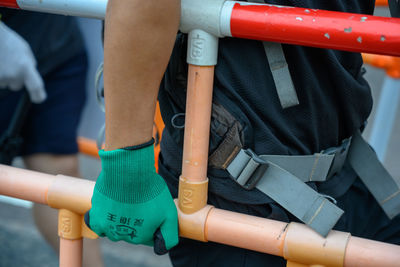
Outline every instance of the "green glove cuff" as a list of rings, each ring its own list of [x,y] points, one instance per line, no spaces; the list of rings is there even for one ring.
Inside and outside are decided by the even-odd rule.
[[[132,204],[143,203],[152,199],[159,195],[166,186],[164,180],[156,173],[154,163],[154,147],[151,145],[145,147],[133,150],[118,149],[110,151],[99,150],[99,154],[102,164],[102,171],[96,183],[95,190],[112,199],[119,202]]]

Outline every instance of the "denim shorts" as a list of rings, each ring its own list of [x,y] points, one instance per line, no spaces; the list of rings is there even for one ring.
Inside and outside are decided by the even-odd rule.
[[[38,153],[65,154],[74,154],[78,152],[77,139],[77,130],[86,98],[86,77],[88,64],[86,53],[83,52],[65,62],[43,77],[47,94],[47,98],[42,104],[32,104],[28,107],[28,111],[23,123],[20,134],[23,140],[19,155],[23,156]],[[0,136],[2,136],[9,126],[15,112],[17,105],[21,101],[24,91],[13,92],[6,90],[0,90]]]

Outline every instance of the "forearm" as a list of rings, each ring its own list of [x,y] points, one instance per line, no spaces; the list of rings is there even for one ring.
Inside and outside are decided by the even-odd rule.
[[[106,111],[106,151],[118,148],[140,144],[149,140],[152,135],[153,120],[156,101],[159,85],[168,62],[172,49],[179,23],[180,0],[148,0],[144,1],[132,0],[110,0],[107,7],[107,13],[105,22],[104,59],[104,76]]]

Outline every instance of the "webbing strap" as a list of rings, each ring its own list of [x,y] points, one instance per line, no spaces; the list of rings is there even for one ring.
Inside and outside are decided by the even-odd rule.
[[[330,178],[341,170],[343,166],[347,156],[351,142],[351,138],[349,138],[344,140],[340,146],[328,148],[320,153],[316,153],[313,155],[254,155],[251,156],[256,157],[262,162],[271,162],[294,175],[303,182],[323,182]],[[238,153],[235,157],[233,161],[229,163],[229,170],[234,173],[241,172],[245,169],[245,164],[249,164],[248,155],[244,152]],[[244,151],[251,151],[247,153],[252,153],[251,150],[246,150]],[[221,166],[225,169],[226,167]]]
[[[299,104],[299,102],[288,67],[281,44],[273,42],[263,42],[264,49],[267,57],[278,95],[282,108],[288,108]],[[248,0],[248,2],[265,3],[265,0]]]
[[[298,156],[276,155],[260,155],[260,158],[273,163],[279,166],[294,175],[302,181],[305,182],[319,181],[319,182],[327,180],[329,170],[335,155],[324,154],[318,153],[313,155],[307,156]]]
[[[271,71],[274,81],[277,92],[282,108],[288,108],[299,104],[299,102],[296,91],[294,87],[293,83],[281,44],[277,43],[269,42],[263,42],[263,44]]]
[[[400,213],[400,181],[391,176],[387,171],[379,160],[375,152],[362,137],[360,132],[357,132],[353,137],[352,143],[348,155],[349,161],[354,170],[375,198],[389,218],[391,219]]]
[[[342,215],[343,211],[324,197],[315,191],[294,175],[270,161],[261,158],[256,155],[250,150],[241,150],[236,157],[228,167],[227,170],[234,179],[242,186],[247,189],[251,189],[255,186],[259,190],[278,203],[289,212],[320,234],[326,236]]]

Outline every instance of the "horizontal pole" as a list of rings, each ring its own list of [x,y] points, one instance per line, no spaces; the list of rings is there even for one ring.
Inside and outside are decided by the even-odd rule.
[[[56,178],[56,176],[23,169],[19,169],[0,164],[0,195],[3,195],[47,205],[47,196],[48,190]]]
[[[0,6],[20,9],[24,10],[33,11],[56,14],[72,16],[86,17],[88,18],[103,19],[105,18],[106,8],[108,0],[0,0]]]
[[[204,19],[194,25],[199,25],[203,31],[213,28],[221,29],[220,35],[242,38],[278,42],[290,44],[349,51],[400,56],[400,19],[322,10],[261,4],[233,1],[226,1],[221,11],[217,6],[221,25],[207,25],[210,20]],[[0,6],[12,7],[21,9],[67,15],[104,19],[106,10],[107,0],[0,0]],[[197,15],[204,17],[204,11],[189,10],[192,2],[201,0],[182,0],[182,14],[191,17],[187,18],[182,17],[181,21],[200,20]],[[185,25],[180,26],[185,29]]]
[[[397,246],[386,243],[355,237],[351,237],[347,245],[345,258],[344,261],[344,266],[367,266],[394,267],[399,266],[399,259],[398,261],[400,251],[399,250],[400,246]]]
[[[302,236],[300,243],[308,239],[304,237],[304,233],[311,230],[303,224],[296,233],[289,232],[291,227],[286,223],[252,216],[222,210],[213,208],[205,217],[205,222],[198,225],[204,225],[204,234],[207,240],[248,249],[283,257],[286,249],[285,239],[287,235],[296,236]],[[0,165],[0,194],[32,201],[47,204],[47,196],[51,195],[54,202],[63,203],[55,199],[59,193],[61,199],[81,198],[83,201],[77,201],[74,205],[79,214],[82,214],[90,207],[91,194],[87,194],[93,190],[94,182],[65,176],[57,182],[58,177],[8,166]],[[396,266],[400,261],[400,246],[350,236],[346,249],[344,260],[344,266]],[[315,246],[310,245],[309,255],[315,254],[315,250],[324,250],[325,245],[330,242],[320,242],[324,239],[321,236]],[[67,201],[64,207],[60,203],[57,208],[72,208]],[[191,238],[190,231],[186,231],[185,237]],[[333,231],[326,239],[328,240],[331,234],[342,233],[338,231]],[[190,220],[190,215],[186,215],[186,220]],[[71,197],[65,196],[68,191]],[[53,187],[57,193],[51,192]],[[66,192],[60,194],[61,189]],[[35,191],[34,194],[28,191]],[[58,183],[55,187],[53,183]]]
[[[286,43],[290,44],[333,49],[357,52],[362,52],[400,56],[400,19],[349,13],[320,10],[303,8],[269,5],[243,4],[235,3],[232,10],[231,25],[231,33],[233,37]]]
[[[14,0],[1,0],[0,2],[0,6],[12,8],[19,8],[19,7],[16,1]]]

